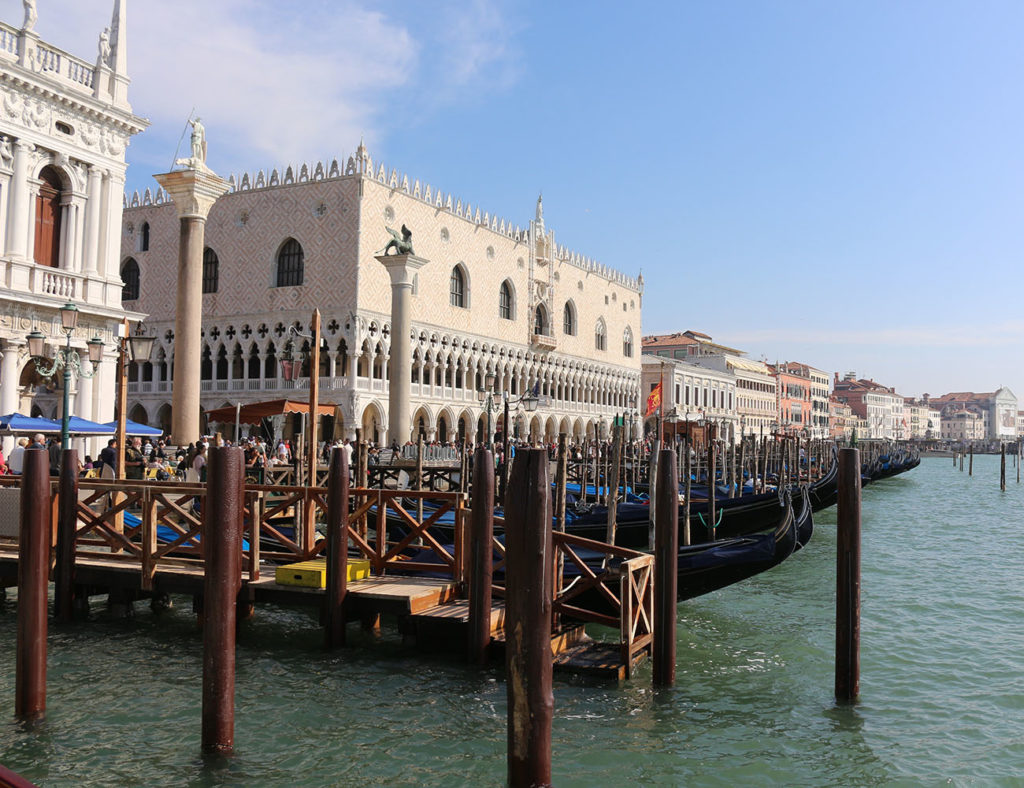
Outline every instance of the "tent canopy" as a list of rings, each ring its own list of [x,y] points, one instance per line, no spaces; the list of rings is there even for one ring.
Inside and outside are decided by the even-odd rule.
[[[238,422],[246,424],[259,424],[263,418],[290,413],[309,413],[309,402],[285,399],[279,399],[261,402],[243,404],[238,411]],[[212,422],[233,423],[236,418],[236,406],[228,406],[212,410],[206,412],[208,420]],[[319,404],[317,410],[319,416],[334,415],[335,411],[335,404]]]
[[[17,413],[11,413],[0,417],[0,431],[7,433],[61,433],[61,423],[40,417],[30,417]]]
[[[115,431],[107,425],[98,423],[76,416],[70,416],[69,420],[69,433],[75,435],[111,435]]]
[[[127,419],[125,421],[125,433],[127,436],[156,437],[161,436],[164,432],[159,428],[149,426]],[[111,432],[116,433],[117,425],[116,420],[103,425],[108,428]]]

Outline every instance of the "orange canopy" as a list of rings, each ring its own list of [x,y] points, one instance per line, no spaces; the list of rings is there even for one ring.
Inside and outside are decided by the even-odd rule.
[[[268,401],[243,404],[238,412],[238,422],[248,424],[259,424],[263,418],[278,415],[290,413],[309,413],[309,402],[285,399],[277,399]],[[205,412],[210,422],[233,423],[236,418],[236,406],[227,406]],[[317,410],[319,415],[334,415],[336,406],[332,404],[319,404]]]

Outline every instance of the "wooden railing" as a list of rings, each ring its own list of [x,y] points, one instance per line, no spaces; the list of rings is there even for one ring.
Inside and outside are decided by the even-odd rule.
[[[207,491],[206,485],[168,482],[89,480],[80,480],[75,529],[75,556],[141,565],[144,588],[151,588],[154,574],[160,567],[202,567],[205,524],[202,513]],[[465,581],[466,566],[464,557],[466,497],[459,493],[351,488],[349,546],[370,562],[374,574],[427,571],[451,576],[457,584]],[[315,528],[327,515],[327,488],[271,485],[246,485],[244,493],[242,563],[249,580],[258,580],[261,562],[285,563],[309,560],[326,553],[326,540]],[[58,485],[54,479],[49,502],[56,533],[56,513],[59,509]],[[0,487],[19,487],[20,476],[0,477]],[[420,498],[429,504],[423,520],[416,520],[416,503]],[[312,531],[300,520],[302,512],[313,511]],[[451,530],[440,533],[441,520],[452,514]],[[269,549],[261,549],[261,544],[275,545]]]

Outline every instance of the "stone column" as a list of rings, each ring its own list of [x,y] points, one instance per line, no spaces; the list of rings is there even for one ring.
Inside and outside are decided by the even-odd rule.
[[[28,178],[31,156],[35,147],[18,139],[14,144],[13,174],[10,183],[10,189],[6,252],[7,256],[23,260],[27,259],[28,251],[29,220],[31,203],[30,199]]]
[[[6,339],[2,352],[2,358],[0,358],[0,415],[6,415],[18,411],[19,399],[18,393],[19,373],[19,355],[20,347]],[[5,456],[9,454],[15,443],[14,436],[3,436],[3,449]]]
[[[120,264],[123,199],[125,179],[124,172],[110,171],[107,178],[108,188],[106,212],[107,228],[100,228],[104,236],[103,251],[98,266],[100,275],[110,278],[120,276]],[[120,289],[117,289],[116,304],[120,306]]]
[[[88,192],[86,205],[85,234],[83,251],[84,273],[88,275],[95,275],[97,271],[101,209],[102,209],[102,170],[93,164],[89,167],[88,184]]]
[[[202,261],[206,218],[215,201],[229,189],[228,183],[205,168],[179,170],[154,176],[176,204],[180,225],[175,334],[175,358],[172,388],[172,420],[171,441],[178,445],[186,445],[199,437],[202,300]]]
[[[389,443],[395,441],[402,445],[410,438],[411,345],[410,341],[411,319],[411,302],[413,279],[416,271],[429,261],[412,255],[406,254],[390,256],[384,255],[375,257],[390,273],[392,292],[391,327],[391,349],[389,365],[389,424],[388,433]]]

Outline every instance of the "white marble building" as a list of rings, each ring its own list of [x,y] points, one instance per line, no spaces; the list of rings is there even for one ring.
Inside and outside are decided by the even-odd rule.
[[[148,124],[133,114],[127,96],[126,0],[115,0],[111,27],[100,35],[95,60],[81,59],[42,42],[35,30],[35,3],[26,4],[26,17],[20,29],[0,22],[0,253],[3,286],[0,290],[0,414],[15,412],[59,417],[61,374],[52,385],[39,376],[25,349],[25,336],[35,328],[47,335],[50,354],[65,342],[58,310],[66,302],[75,303],[81,315],[71,343],[85,358],[85,341],[96,335],[106,343],[105,358],[93,379],[73,379],[70,412],[89,419],[107,421],[114,418],[117,329],[124,318],[139,319],[142,315],[122,309],[119,267],[121,219],[126,149],[131,137]]]
[[[308,362],[301,367],[296,380],[286,380],[280,362],[291,326],[308,333],[313,309],[320,308],[326,347],[319,370],[321,402],[337,404],[342,434],[353,436],[357,427],[379,442],[387,435],[391,298],[389,274],[375,258],[390,239],[386,228],[410,227],[416,255],[429,261],[415,276],[411,313],[411,434],[444,441],[475,432],[485,409],[476,396],[490,374],[495,375],[492,401],[500,413],[505,393],[514,404],[524,393],[536,391],[542,402],[534,414],[520,412],[514,423],[518,435],[551,440],[562,430],[575,437],[596,433],[617,413],[636,406],[640,381],[640,335],[643,282],[559,246],[553,231],[545,227],[539,199],[532,220],[521,228],[372,160],[363,145],[341,165],[336,161],[230,177],[231,190],[213,205],[205,229],[201,387],[203,409],[289,396],[308,397]],[[120,252],[126,302],[151,316],[146,320],[158,339],[153,362],[130,372],[130,417],[156,425],[168,425],[179,223],[167,195],[160,190],[133,195],[125,212]]]

